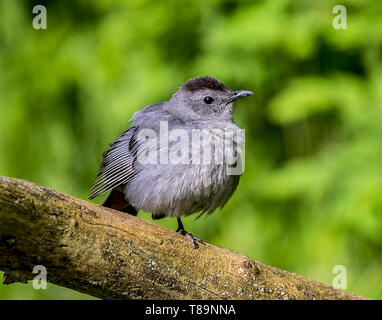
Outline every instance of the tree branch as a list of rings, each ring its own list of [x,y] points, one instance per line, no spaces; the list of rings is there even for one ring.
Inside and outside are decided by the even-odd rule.
[[[194,250],[186,238],[172,231],[139,218],[103,207],[21,180],[4,177],[0,177],[0,269],[7,273],[3,283],[24,282],[34,278],[32,270],[35,265],[44,265],[47,270],[47,278],[49,282],[104,299],[303,299],[363,299],[361,297],[267,265],[230,250],[207,244],[201,245]]]

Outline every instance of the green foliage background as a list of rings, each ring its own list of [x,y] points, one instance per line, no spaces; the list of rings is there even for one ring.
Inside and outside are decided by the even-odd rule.
[[[192,217],[184,220],[185,227],[208,242],[235,250],[266,263],[330,284],[335,276],[332,271],[335,265],[346,266],[348,290],[373,298],[382,298],[382,62],[382,1],[348,0],[341,2],[347,9],[347,30],[337,30],[332,27],[334,1],[284,0],[253,1],[241,0],[178,1],[116,0],[41,1],[0,0],[0,174],[25,179],[85,199],[96,175],[101,155],[109,143],[128,127],[131,115],[143,106],[169,98],[179,85],[193,76],[212,75],[234,89],[254,90],[255,95],[238,103],[234,113],[235,121],[246,130],[246,168],[237,192],[222,211],[194,222]],[[45,299],[90,298],[75,292],[49,284],[48,290],[34,290],[31,285],[14,285],[7,287],[0,284],[0,299]],[[48,30],[32,29],[32,7],[38,4],[46,5],[48,13]],[[173,218],[155,221],[173,230],[177,226]],[[148,213],[140,213],[141,218],[150,219]]]

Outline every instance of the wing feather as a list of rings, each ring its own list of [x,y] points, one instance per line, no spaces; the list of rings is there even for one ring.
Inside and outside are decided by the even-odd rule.
[[[137,168],[135,164],[138,147],[138,143],[136,139],[136,128],[131,128],[126,131],[116,140],[109,145],[109,149],[103,153],[103,158],[100,165],[100,171],[90,192],[89,198],[92,199],[103,193],[108,191],[120,185],[128,183],[137,173]]]

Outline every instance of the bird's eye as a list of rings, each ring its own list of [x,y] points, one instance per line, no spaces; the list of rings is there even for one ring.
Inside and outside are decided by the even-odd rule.
[[[211,104],[214,100],[212,97],[208,96],[204,98],[204,102],[207,104]]]

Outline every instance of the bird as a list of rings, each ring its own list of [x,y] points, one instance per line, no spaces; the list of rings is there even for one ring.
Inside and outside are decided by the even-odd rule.
[[[233,106],[235,101],[254,94],[247,90],[231,90],[222,82],[210,76],[202,76],[187,80],[168,100],[147,106],[133,114],[130,127],[115,140],[109,144],[109,148],[103,153],[98,175],[91,189],[89,198],[93,199],[101,194],[110,192],[102,206],[137,216],[139,210],[150,212],[154,220],[172,216],[177,219],[178,225],[176,232],[185,236],[191,243],[193,248],[204,241],[185,230],[180,217],[198,213],[198,218],[205,213],[210,214],[219,208],[223,208],[236,189],[242,172],[240,155],[244,146],[244,131],[233,120]]]

